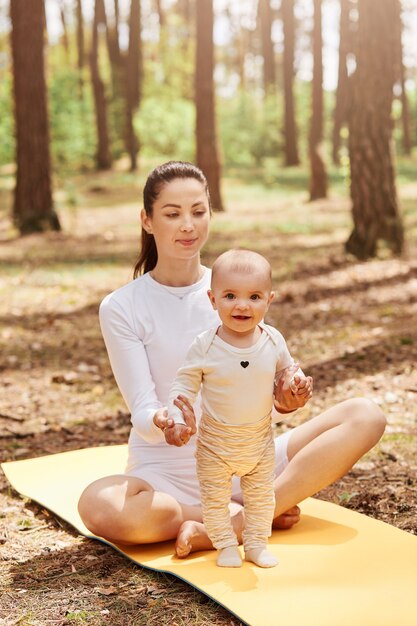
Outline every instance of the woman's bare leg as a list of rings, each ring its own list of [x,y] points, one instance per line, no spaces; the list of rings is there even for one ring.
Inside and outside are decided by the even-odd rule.
[[[176,550],[178,556],[185,557],[192,551],[213,548],[202,523],[202,515],[200,506],[190,506],[178,503],[171,495],[154,491],[149,484],[140,479],[123,475],[116,475],[99,479],[87,487],[81,496],[78,507],[81,518],[88,529],[95,534],[110,541],[127,545],[132,544],[149,543],[177,539]],[[230,508],[233,526],[240,543],[243,526],[242,506],[237,503],[231,503]]]
[[[384,431],[386,423],[384,415],[376,404],[369,400],[360,398],[345,401],[325,411],[320,415],[297,427],[293,432],[288,443],[288,453],[289,463],[285,469],[275,480],[276,505],[274,527],[282,513],[341,477],[368,451],[378,442]]]
[[[385,419],[381,411],[373,402],[363,399],[355,399],[343,402],[296,428],[289,439],[288,446],[289,464],[275,481],[276,505],[273,528],[288,528],[298,521],[300,512],[297,503],[335,481],[347,472],[357,460],[378,442],[385,428]],[[192,551],[213,548],[203,525],[200,507],[183,505],[167,494],[153,491],[149,484],[137,478],[119,475],[101,479],[91,484],[80,497],[79,510],[82,519],[89,530],[95,534],[114,542],[129,544],[150,543],[177,538],[176,549],[178,556],[185,557]],[[240,542],[244,521],[242,507],[237,503],[231,503],[232,524]]]
[[[170,495],[154,491],[149,484],[138,478],[122,475],[114,475],[97,480],[88,486],[81,496],[78,507],[81,518],[88,529],[96,535],[115,543],[130,544],[151,543],[176,539],[176,551],[179,557],[186,557],[191,551],[209,549],[213,547],[202,523],[202,515],[200,506],[189,506],[179,503]],[[230,508],[233,527],[240,543],[243,526],[242,505],[232,502]]]
[[[180,526],[186,520],[202,521],[201,508],[180,504],[170,495],[153,490],[147,482],[134,477],[123,475],[116,475],[99,479],[87,487],[81,496],[78,507],[81,518],[89,530],[95,534],[114,542],[127,544],[150,543],[168,540],[176,538]]]

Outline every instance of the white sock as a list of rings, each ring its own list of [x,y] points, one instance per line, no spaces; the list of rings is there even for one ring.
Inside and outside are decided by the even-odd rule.
[[[217,565],[221,567],[242,567],[242,559],[239,551],[237,546],[231,546],[218,550]]]
[[[254,563],[258,566],[264,568],[273,567],[278,564],[278,559],[270,552],[264,547],[260,547],[247,550],[245,550],[245,559]]]

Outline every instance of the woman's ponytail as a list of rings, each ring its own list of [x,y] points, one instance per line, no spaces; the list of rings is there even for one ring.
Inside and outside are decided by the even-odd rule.
[[[154,235],[147,233],[142,227],[141,242],[141,249],[139,257],[134,268],[133,277],[135,279],[140,275],[150,271],[155,268],[158,258]]]

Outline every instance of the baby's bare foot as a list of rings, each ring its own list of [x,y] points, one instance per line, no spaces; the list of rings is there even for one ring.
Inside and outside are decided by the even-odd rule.
[[[204,526],[202,523],[194,521],[184,521],[179,530],[175,546],[175,552],[178,558],[185,558],[192,552],[200,550],[209,550],[213,548],[213,545],[208,537]]]

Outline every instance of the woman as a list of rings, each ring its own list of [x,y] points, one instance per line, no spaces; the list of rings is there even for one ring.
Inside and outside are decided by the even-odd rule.
[[[176,539],[176,555],[185,558],[192,550],[212,548],[203,525],[194,456],[195,436],[182,448],[164,408],[171,383],[194,337],[219,322],[207,296],[211,272],[200,264],[200,252],[208,236],[211,209],[207,182],[201,170],[189,163],[169,162],[156,168],[149,176],[144,189],[144,208],[141,213],[142,229],[142,250],[134,272],[135,280],[106,297],[100,306],[100,322],[114,375],[132,416],[128,461],[124,474],[102,478],[89,485],[80,498],[79,511],[84,523],[90,531],[113,542],[128,544],[147,543]],[[359,398],[342,402],[276,439],[276,463],[274,528],[289,528],[298,521],[300,513],[297,503],[338,479],[366,452],[378,442],[385,428],[385,419],[379,408],[369,400]],[[288,413],[305,404],[313,392],[311,381],[295,395],[290,388],[291,370],[276,388],[275,407],[279,413]],[[239,538],[245,521],[238,486],[235,482],[230,509],[234,528]],[[177,401],[192,432],[196,430],[193,410],[184,397]]]

